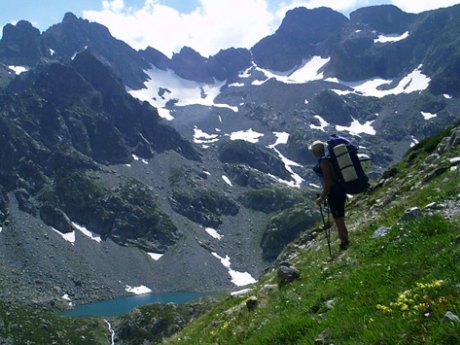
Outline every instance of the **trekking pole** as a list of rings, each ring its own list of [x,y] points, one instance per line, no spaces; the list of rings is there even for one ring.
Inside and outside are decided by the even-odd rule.
[[[324,217],[323,208],[321,204],[319,205],[320,209],[321,216],[323,223],[323,228],[325,232],[326,237],[328,246],[328,250],[330,255],[331,260],[333,259],[332,254],[330,240],[330,225],[329,214],[329,210],[325,200],[324,205],[327,209],[327,224]],[[318,193],[317,195],[318,199],[320,195]]]

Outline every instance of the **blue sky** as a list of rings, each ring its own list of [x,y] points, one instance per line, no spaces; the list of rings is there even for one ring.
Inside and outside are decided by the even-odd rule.
[[[346,15],[357,8],[382,4],[393,4],[408,12],[414,13],[460,3],[460,0],[288,0],[75,0],[71,1],[61,0],[0,0],[0,26],[23,19],[29,21],[42,32],[52,25],[60,22],[66,12],[72,12],[79,17],[98,22],[108,27],[113,36],[123,40],[136,49],[142,49],[151,46],[170,56],[184,45],[190,46],[205,56],[213,55],[220,50],[233,46],[249,48],[262,38],[273,33],[279,25],[287,10],[300,6],[311,8],[323,6],[330,7]]]

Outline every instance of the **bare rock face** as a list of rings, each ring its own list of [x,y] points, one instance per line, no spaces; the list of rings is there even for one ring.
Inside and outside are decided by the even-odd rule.
[[[63,211],[49,204],[44,204],[40,209],[40,216],[44,223],[58,230],[62,233],[69,233],[74,231],[73,227],[69,218]]]
[[[4,26],[2,39],[0,41],[0,59],[14,65],[19,65],[30,66],[34,65],[45,55],[43,45],[42,45],[40,32],[37,28],[33,27],[31,23],[27,21],[21,20],[16,25],[8,24]]]
[[[263,251],[263,257],[267,260],[274,260],[281,252],[285,245],[292,241],[303,231],[315,223],[319,218],[318,212],[310,208],[312,206],[302,203],[275,214],[270,220],[266,227],[260,244]]]
[[[301,64],[302,59],[316,55],[322,55],[333,43],[337,43],[340,37],[340,33],[343,27],[348,21],[346,17],[339,13],[327,8],[324,7],[311,10],[304,8],[298,8],[288,11],[281,25],[276,33],[263,39],[251,49],[254,59],[258,66],[272,70],[279,71],[287,71]]]

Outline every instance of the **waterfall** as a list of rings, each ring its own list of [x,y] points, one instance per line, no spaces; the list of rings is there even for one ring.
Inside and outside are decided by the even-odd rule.
[[[107,319],[105,319],[103,320],[107,323],[109,332],[111,335],[111,345],[115,345],[115,340],[114,342],[115,336],[115,332],[112,328],[111,324],[110,323]]]

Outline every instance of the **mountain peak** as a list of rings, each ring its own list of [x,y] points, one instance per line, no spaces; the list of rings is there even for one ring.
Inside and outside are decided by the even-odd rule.
[[[401,33],[405,32],[416,15],[405,12],[393,5],[380,5],[378,6],[372,6],[359,9],[350,14],[350,22],[359,24],[363,24],[382,33],[390,34]]]
[[[29,22],[21,19],[16,25],[10,24],[5,25],[3,29],[3,35],[0,41],[0,59],[1,59],[15,65],[24,65],[29,66],[33,65],[44,55],[40,39],[40,31]]]
[[[202,82],[208,82],[212,83],[213,79],[210,74],[206,65],[207,59],[202,56],[196,51],[189,47],[183,47],[178,54],[174,53],[172,57],[170,66],[177,74],[183,78],[197,81]]]
[[[327,56],[333,46],[339,42],[343,26],[347,24],[348,20],[345,16],[329,8],[323,7],[311,10],[303,7],[299,7],[292,10],[288,11],[279,28],[274,34],[263,39],[251,49],[255,62],[261,67],[279,71],[287,71],[301,64],[303,60],[311,57],[315,55]]]
[[[74,14],[72,12],[68,12],[64,14],[63,22],[74,22],[78,21],[78,17]]]
[[[308,9],[304,7],[298,7],[287,12],[277,32],[281,34],[301,35],[308,34],[310,35],[315,32],[321,33],[322,30],[325,34],[327,30],[332,30],[334,31],[342,27],[348,20],[344,15],[331,9],[326,7],[322,7],[314,9]]]

